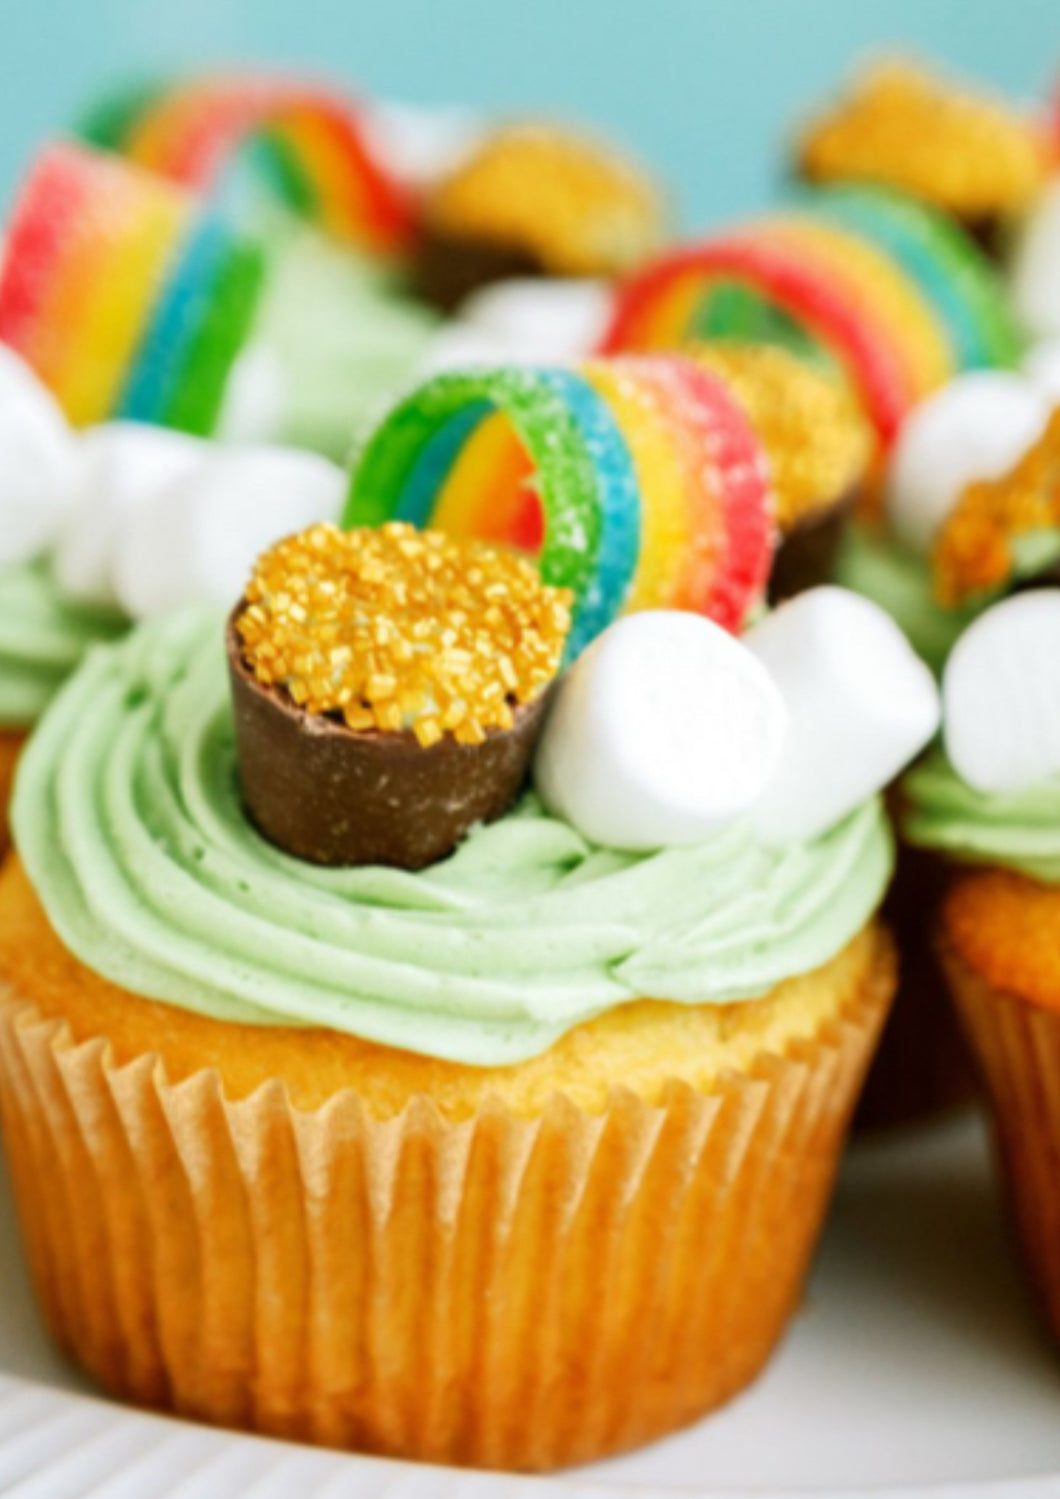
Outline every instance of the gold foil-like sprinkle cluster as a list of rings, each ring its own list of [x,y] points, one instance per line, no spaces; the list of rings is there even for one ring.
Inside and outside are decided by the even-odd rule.
[[[1060,409],[1054,412],[1041,437],[1009,472],[995,479],[974,482],[967,486],[942,528],[934,550],[934,582],[936,597],[947,607],[955,607],[1009,582],[1015,569],[1014,544],[1019,537],[1060,528]]]
[[[777,522],[782,532],[790,531],[802,520],[824,510],[849,496],[868,471],[874,450],[874,436],[851,391],[842,383],[781,348],[732,340],[721,340],[696,346],[692,355],[724,381],[759,435],[769,459],[777,507]]]
[[[514,708],[535,698],[557,674],[570,626],[570,593],[543,584],[533,564],[516,555],[479,543],[395,522],[378,528],[347,531],[322,523],[275,545],[257,561],[236,625],[246,663],[262,685],[283,687],[297,705],[312,714],[340,714],[351,730],[397,732],[408,728],[425,748],[449,733],[461,744],[482,743],[488,729],[511,729]]]
[[[800,164],[807,177],[819,182],[853,181],[872,182],[897,188],[955,214],[975,220],[1015,212],[1026,206],[1042,187],[1051,169],[1048,142],[1037,126],[1000,102],[966,91],[904,60],[887,60],[864,72],[846,98],[808,127],[801,145]]]
[[[456,238],[475,237],[505,248],[530,251],[552,274],[576,276],[619,275],[632,269],[662,244],[666,216],[661,196],[647,176],[602,145],[550,126],[517,123],[497,130],[430,198],[425,212],[432,228]]]

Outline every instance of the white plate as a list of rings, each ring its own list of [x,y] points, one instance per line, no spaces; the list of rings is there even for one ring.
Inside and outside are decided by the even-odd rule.
[[[639,1453],[554,1479],[513,1479],[357,1458],[242,1437],[132,1412],[86,1394],[88,1388],[48,1345],[35,1317],[3,1182],[0,1191],[0,1495],[29,1499],[272,1499],[501,1499],[601,1499],[608,1492],[647,1499],[647,1495],[846,1494],[855,1489],[884,1487],[910,1498],[930,1485],[933,1497],[1060,1499],[1060,1362],[1038,1331],[1009,1256],[979,1128],[968,1125],[856,1148],[849,1160],[808,1301],[779,1356],[758,1386],[718,1416]]]

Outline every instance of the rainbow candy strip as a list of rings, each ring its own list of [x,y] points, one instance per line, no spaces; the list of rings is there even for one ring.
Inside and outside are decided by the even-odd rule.
[[[545,581],[572,589],[575,599],[570,654],[576,655],[622,611],[656,606],[697,610],[736,631],[763,596],[775,543],[773,501],[765,455],[746,418],[718,378],[684,357],[593,360],[575,368],[507,368],[443,373],[422,385],[393,410],[370,439],[354,471],[344,525],[378,525],[394,518],[535,551]]]
[[[1013,363],[1019,352],[1019,337],[1007,311],[1000,283],[976,248],[954,226],[892,194],[865,190],[805,195],[800,208],[667,254],[629,283],[621,293],[604,347],[607,352],[676,348],[715,335],[783,342],[810,357],[826,359],[847,375],[885,446],[892,440],[910,408],[962,368]]]
[[[83,426],[117,416],[153,422],[204,435],[213,431],[233,362],[249,334],[265,273],[261,248],[234,233],[223,221],[175,186],[119,160],[64,141],[48,148],[37,160],[23,186],[11,220],[0,278],[0,340],[18,352],[49,386],[73,423]]]
[[[120,153],[193,191],[215,195],[235,162],[253,161],[270,192],[328,233],[356,247],[384,257],[405,255],[412,243],[414,216],[405,192],[371,150],[357,108],[349,99],[321,87],[279,78],[223,75],[139,88],[102,101],[83,122],[82,133],[92,143]]]

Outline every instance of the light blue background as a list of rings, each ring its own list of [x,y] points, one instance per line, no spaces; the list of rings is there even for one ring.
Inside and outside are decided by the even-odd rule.
[[[0,195],[4,201],[35,142],[61,126],[103,83],[139,74],[249,59],[332,73],[370,90],[429,101],[552,110],[597,121],[625,136],[676,185],[686,223],[700,224],[761,203],[779,180],[785,128],[833,85],[853,59],[873,47],[903,44],[994,82],[1015,96],[1041,97],[1060,70],[1060,0],[0,0]]]

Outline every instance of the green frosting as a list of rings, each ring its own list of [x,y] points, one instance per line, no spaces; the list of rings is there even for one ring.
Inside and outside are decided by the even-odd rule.
[[[933,597],[930,569],[926,560],[889,539],[860,526],[850,526],[847,531],[837,564],[836,582],[874,601],[895,619],[920,657],[939,675],[956,641],[983,606],[947,611]]]
[[[970,787],[958,775],[941,750],[937,750],[904,778],[903,789],[907,801],[902,828],[909,841],[967,862],[1004,866],[1047,883],[1060,883],[1060,778],[1017,793],[985,794]]]
[[[128,625],[119,615],[73,604],[62,598],[44,561],[0,570],[0,728],[26,729],[36,721],[91,645],[117,637]]]
[[[350,253],[302,225],[280,218],[271,232],[272,252],[267,287],[254,336],[277,355],[286,377],[287,410],[277,440],[317,450],[342,462],[348,457],[352,445],[370,429],[411,380],[439,323],[431,310],[412,301],[391,271]]]
[[[272,847],[253,830],[240,806],[221,619],[195,609],[142,628],[114,648],[93,653],[47,714],[23,759],[15,795],[14,824],[23,862],[56,930],[71,950],[92,969],[135,992],[228,1021],[326,1026],[405,1049],[474,1064],[506,1064],[543,1051],[567,1029],[611,1007],[644,995],[692,1003],[733,1001],[761,995],[786,977],[813,970],[837,954],[875,912],[892,870],[892,842],[881,804],[873,799],[815,842],[780,852],[759,848],[743,823],[700,845],[635,856],[593,847],[529,795],[501,822],[475,830],[449,859],[419,874],[378,867],[331,870],[300,863]]]

